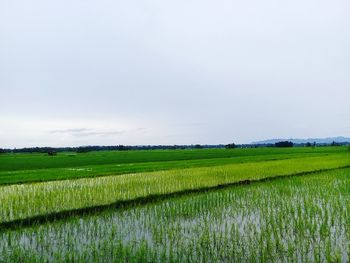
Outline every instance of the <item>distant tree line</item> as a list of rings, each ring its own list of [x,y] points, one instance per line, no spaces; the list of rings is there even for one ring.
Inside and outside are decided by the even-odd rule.
[[[123,145],[109,146],[91,146],[69,147],[36,147],[24,148],[4,149],[0,148],[0,154],[3,153],[45,153],[49,155],[54,155],[59,152],[70,152],[85,153],[93,151],[116,151],[139,150],[147,150],[168,149],[172,150],[181,149],[185,149],[220,148],[224,148],[224,145],[204,145],[196,144],[194,145],[152,145],[130,146]]]
[[[333,142],[329,144],[323,143],[324,144],[309,143],[311,142],[297,144],[289,141],[282,141],[274,144],[238,144],[232,143],[224,145],[225,144],[211,145],[202,145],[198,144],[190,145],[151,145],[129,146],[124,145],[108,146],[91,146],[69,147],[36,147],[13,149],[6,149],[0,148],[0,154],[5,153],[44,153],[53,156],[60,152],[68,152],[85,153],[93,151],[117,151],[140,150],[158,150],[162,149],[166,150],[189,149],[212,149],[216,148],[220,149],[249,148],[272,147],[299,147],[334,146],[350,146],[350,142],[344,142],[340,143],[336,142]]]

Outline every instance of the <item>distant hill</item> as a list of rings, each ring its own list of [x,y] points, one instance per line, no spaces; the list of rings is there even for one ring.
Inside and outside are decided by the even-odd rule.
[[[275,144],[276,142],[285,141],[290,141],[296,144],[304,144],[308,142],[312,143],[315,142],[317,143],[315,144],[331,144],[333,141],[337,143],[350,143],[350,139],[349,137],[345,137],[339,136],[338,137],[318,138],[298,139],[299,138],[293,139],[294,138],[285,139],[287,138],[274,139],[264,140],[260,141],[252,142],[252,144]]]

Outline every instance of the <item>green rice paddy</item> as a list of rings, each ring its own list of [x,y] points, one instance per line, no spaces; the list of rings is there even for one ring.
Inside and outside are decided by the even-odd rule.
[[[61,169],[82,169],[89,166],[88,159],[95,154],[98,160],[104,154],[109,155],[109,161],[119,155],[134,153],[88,153],[79,162],[66,164],[60,160],[38,166],[40,162],[25,166],[25,160],[18,161],[23,169],[1,167],[2,173],[15,173],[15,178],[22,171],[22,177],[40,170],[45,176],[39,180],[24,180],[20,184],[11,182],[11,175],[0,188],[0,262],[257,262],[349,262],[350,255],[350,155],[345,147],[279,149],[189,150],[174,151],[175,161],[170,160],[171,151],[167,151],[164,157],[153,151],[136,152],[133,163],[125,156],[115,163],[92,163],[97,170],[116,165],[147,165],[154,170],[117,172],[82,174],[79,179],[71,175],[55,178]],[[52,160],[56,157],[26,154],[16,157],[4,155],[0,156],[0,162],[15,165],[13,158]],[[179,157],[190,156],[186,161]],[[75,158],[56,156],[60,158]]]
[[[13,184],[55,180],[59,180],[110,175],[156,171],[189,168],[214,166],[237,163],[252,162],[296,158],[301,158],[315,156],[322,156],[347,152],[347,147],[321,147],[319,148],[303,148],[281,149],[271,148],[239,149],[230,150],[222,149],[161,150],[147,151],[126,151],[94,152],[78,154],[74,153],[60,153],[56,156],[49,156],[46,154],[6,154],[0,155],[0,184]]]

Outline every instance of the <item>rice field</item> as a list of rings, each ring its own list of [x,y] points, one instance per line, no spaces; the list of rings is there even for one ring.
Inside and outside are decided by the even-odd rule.
[[[307,154],[292,157],[256,161],[253,156],[251,161],[228,163],[202,167],[168,169],[152,172],[143,172],[60,180],[51,180],[44,182],[0,185],[0,262],[257,262],[350,262],[350,154],[345,151],[313,155]]]
[[[349,159],[347,155],[341,156],[336,155],[331,157],[312,157],[255,163],[249,163],[192,169],[177,170],[149,173],[129,174],[125,175],[58,181],[40,183],[5,186],[0,187],[0,223],[42,215],[83,208],[110,204],[120,201],[131,200],[152,195],[160,195],[202,188],[214,187],[248,180],[259,180],[273,176],[281,176],[334,168],[343,167],[349,165]]]
[[[303,156],[313,154],[330,154],[348,151],[346,147],[317,147],[315,148],[303,147],[285,149],[281,148],[246,148],[230,150],[222,149],[201,149],[179,150],[150,150],[144,151],[140,150],[134,151],[107,151],[91,152],[79,154],[72,152],[66,152],[58,153],[57,156],[49,156],[44,153],[5,154],[0,156],[0,171],[24,171],[40,169],[57,168],[68,168],[95,165],[124,164],[130,164],[154,162],[159,162],[191,160],[198,160],[228,158],[274,155],[277,159],[279,155],[296,155]]]
[[[6,154],[0,155],[0,185],[26,183],[45,181],[61,180],[112,175],[148,172],[201,167],[209,167],[229,164],[266,161],[308,157],[315,156],[324,156],[348,152],[346,147],[321,147],[319,148],[298,148],[286,149],[264,148],[224,150],[226,149],[176,150],[134,151],[119,152],[117,151],[103,152],[93,152],[80,154],[72,153],[60,153],[56,156],[49,156],[46,154]]]
[[[98,215],[83,217],[74,217],[67,220],[11,231],[6,231],[0,234],[0,261],[9,262],[50,262],[54,261],[63,262],[225,262],[253,262],[257,261],[270,262],[288,262],[292,261],[307,262],[348,262],[350,258],[350,169],[340,170],[299,177],[293,177],[192,195],[166,200],[156,203],[119,210],[109,210]]]

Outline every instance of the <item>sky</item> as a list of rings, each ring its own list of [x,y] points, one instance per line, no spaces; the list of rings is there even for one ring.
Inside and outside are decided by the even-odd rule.
[[[245,1],[229,0],[128,0],[62,0],[58,1],[36,0],[0,0],[0,148],[43,146],[189,144],[247,143],[268,138],[294,138],[350,136],[350,0],[249,0]]]

